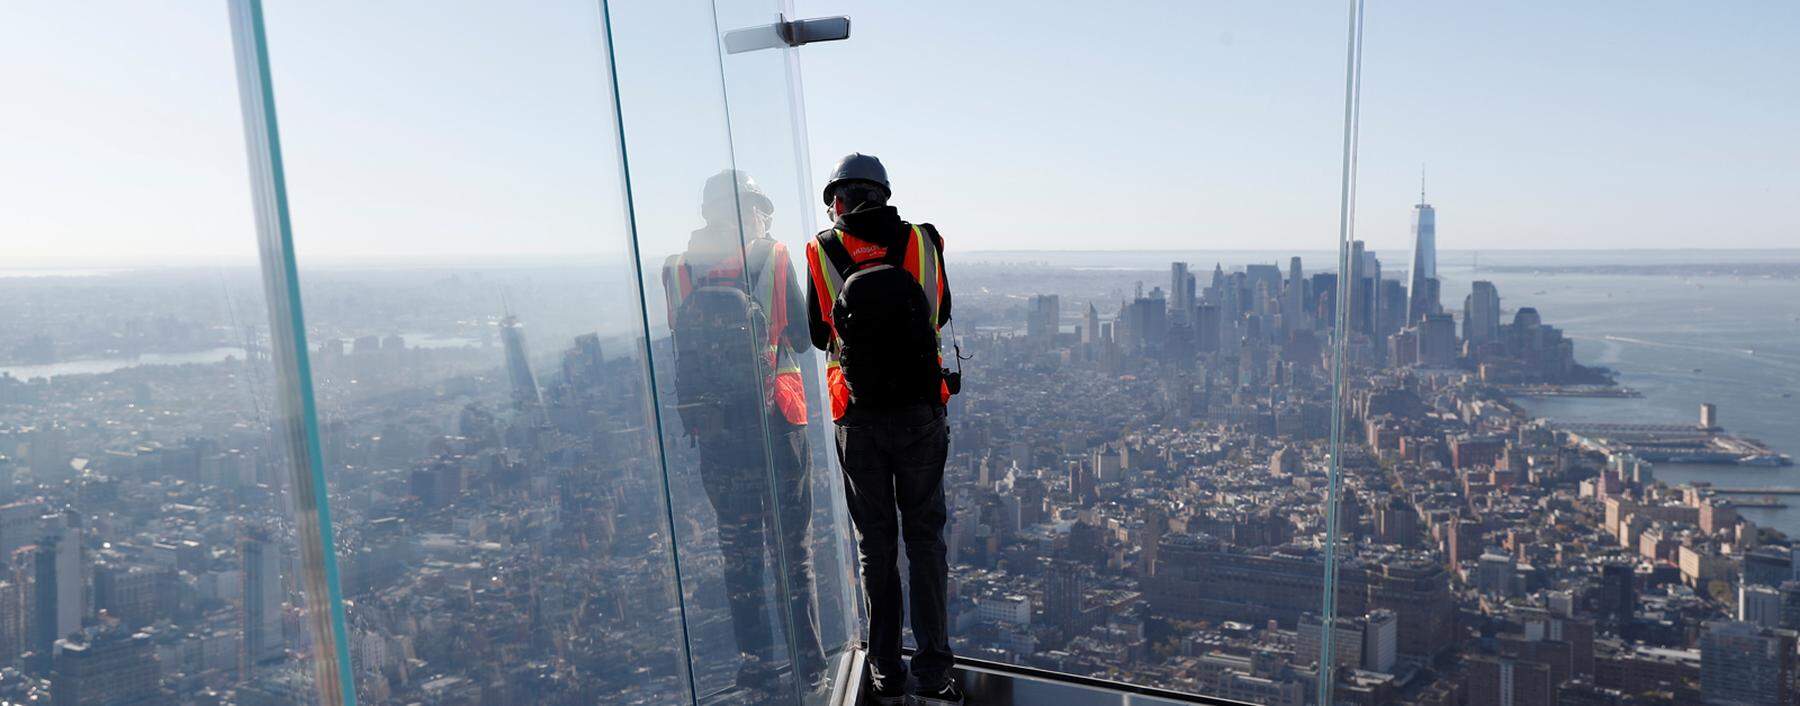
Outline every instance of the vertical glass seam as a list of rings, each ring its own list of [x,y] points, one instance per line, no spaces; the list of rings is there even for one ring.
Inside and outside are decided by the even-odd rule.
[[[787,84],[793,139],[794,156],[797,166],[797,188],[803,203],[807,203],[814,191],[802,68],[797,48],[786,46],[783,50],[788,77]],[[853,543],[848,532],[834,531],[832,545],[839,567],[858,567]],[[812,355],[813,365],[803,368],[808,378],[818,380],[816,401],[809,397],[809,402],[821,410],[830,410],[829,393],[824,383],[822,359]],[[864,608],[858,593],[862,586],[858,576],[842,582],[837,602],[860,612]],[[830,527],[836,530],[850,527],[847,502],[840,501],[840,496],[827,493],[829,508],[832,520]],[[825,458],[824,471],[826,479],[841,478],[841,470],[834,447],[813,455]],[[819,230],[816,220],[816,211],[804,209],[796,216],[802,233],[815,233]],[[849,615],[846,627],[862,625],[863,615]],[[792,0],[782,0],[784,16],[794,16]],[[822,425],[834,424],[821,413],[819,420]],[[845,639],[855,643],[854,635],[838,635],[836,639]],[[835,490],[842,487],[827,480],[828,484]]]
[[[801,680],[799,647],[795,635],[795,616],[793,610],[793,588],[789,581],[790,559],[787,555],[780,497],[781,480],[775,464],[769,414],[765,411],[756,416],[762,431],[761,435],[769,502],[768,511],[774,541],[770,551],[776,559],[777,611],[785,622],[782,634],[793,670],[793,698],[800,700],[799,684]],[[709,3],[712,11],[713,43],[718,69],[720,96],[729,165],[734,174],[739,171],[731,113],[730,89],[722,43],[723,30],[719,22],[718,2],[714,0]],[[734,178],[732,193],[738,229],[742,273],[747,291],[754,291],[755,282],[750,281],[749,242],[750,234],[745,229],[741,188]],[[751,350],[760,352],[763,342],[755,340],[755,333],[751,331]],[[771,379],[758,380],[760,389],[771,389]],[[777,292],[774,296],[785,297],[785,292]],[[752,366],[761,375],[761,366]]]
[[[292,466],[291,477],[300,527],[316,523],[315,532],[297,532],[301,550],[309,618],[318,652],[314,658],[318,695],[321,703],[355,706],[356,699],[318,426],[288,205],[261,0],[232,0],[229,8],[246,137],[263,278],[271,324],[272,350],[280,370],[281,403],[290,452],[304,457]]]
[[[1363,0],[1351,0],[1347,51],[1343,149],[1341,170],[1338,287],[1332,357],[1332,416],[1330,430],[1327,489],[1325,503],[1326,540],[1324,550],[1321,602],[1320,653],[1318,666],[1317,703],[1328,706],[1332,703],[1334,672],[1333,643],[1336,613],[1337,566],[1344,402],[1344,361],[1349,333],[1350,296],[1354,289],[1351,279],[1350,240],[1353,224],[1355,167],[1358,130]]]
[[[650,322],[643,273],[636,212],[633,196],[628,148],[622,105],[609,0],[599,0],[608,74],[608,94],[614,116],[624,205],[627,224],[626,238],[630,253],[631,281],[635,289],[643,335],[641,341],[646,387],[646,403],[657,439],[656,453],[665,511],[680,631],[681,659],[688,683],[689,703],[699,706],[699,689],[693,665],[690,634],[673,504],[664,436],[664,427],[657,387],[654,356],[650,339]]]

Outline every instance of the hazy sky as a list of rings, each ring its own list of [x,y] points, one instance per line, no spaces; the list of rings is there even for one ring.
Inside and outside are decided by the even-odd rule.
[[[802,16],[848,14],[855,24],[850,42],[802,48],[816,173],[852,149],[886,158],[909,214],[942,224],[947,237],[977,239],[997,247],[1286,247],[1331,248],[1336,240],[1345,25],[1343,3],[1171,1],[1047,8],[1040,1],[796,0]],[[1440,248],[1800,247],[1800,14],[1800,4],[1786,0],[1718,3],[1619,1],[1480,3],[1370,0],[1367,10],[1359,232],[1378,250],[1404,251],[1421,161],[1427,164],[1429,199],[1438,207]]]
[[[1089,3],[796,0],[798,15],[851,14],[853,39],[801,49],[813,171],[820,180],[836,157],[853,149],[878,153],[889,163],[905,214],[939,224],[955,249],[1067,248],[1328,249],[1336,237],[1345,17],[1341,3],[1141,2],[1101,12]],[[1800,41],[1800,3],[1538,2],[1514,3],[1370,2],[1365,63],[1360,233],[1377,251],[1403,253],[1420,163],[1426,163],[1442,249],[1800,246]],[[590,0],[536,3],[292,2],[270,1],[272,57],[302,256],[316,261],[435,254],[539,255],[620,251],[622,214],[596,4]],[[159,2],[3,2],[0,16],[0,263],[251,256],[242,141],[224,2]],[[727,60],[728,92],[709,56],[712,2],[614,2],[627,124],[633,135],[646,256],[677,249],[695,223],[695,193],[734,143],[743,166],[810,212],[776,214],[783,234],[799,234],[819,205],[799,189],[781,119],[788,105],[771,52]],[[764,1],[718,0],[719,25],[729,30],[766,16]],[[717,99],[727,92],[734,101],[729,134]]]

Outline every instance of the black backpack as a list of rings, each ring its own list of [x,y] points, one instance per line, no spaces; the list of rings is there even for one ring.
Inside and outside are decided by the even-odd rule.
[[[919,281],[903,267],[905,245],[890,247],[885,257],[857,263],[833,230],[819,236],[820,247],[845,280],[833,304],[832,314],[840,365],[854,405],[869,407],[892,407],[921,402],[938,403],[943,374],[940,364],[935,314]]]
[[[769,322],[763,308],[749,292],[766,270],[772,247],[753,245],[746,261],[756,263],[748,274],[697,277],[685,259],[678,265],[687,272],[694,287],[676,309],[673,326],[677,411],[686,430],[695,435],[716,435],[732,430],[761,429],[759,416],[766,406],[764,389],[773,372],[765,354]]]

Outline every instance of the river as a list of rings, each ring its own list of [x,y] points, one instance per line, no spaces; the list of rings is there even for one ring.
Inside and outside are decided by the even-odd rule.
[[[240,347],[218,347],[198,351],[179,353],[158,353],[144,354],[134,357],[120,357],[74,360],[46,364],[24,365],[0,365],[0,373],[22,380],[37,378],[52,378],[65,375],[102,374],[139,366],[160,365],[205,364],[221,362],[231,358],[244,359],[244,349]]]
[[[1584,364],[1603,365],[1619,371],[1619,382],[1644,394],[1636,399],[1555,398],[1520,400],[1534,414],[1557,419],[1651,423],[1697,423],[1700,403],[1711,402],[1718,406],[1719,423],[1731,432],[1760,439],[1778,452],[1800,457],[1800,280],[1714,276],[1548,274],[1489,272],[1475,276],[1466,267],[1439,271],[1445,281],[1446,306],[1458,306],[1473,277],[1495,282],[1508,317],[1517,306],[1536,306],[1546,323],[1560,327],[1576,341],[1576,357]],[[1656,477],[1671,484],[1702,480],[1723,487],[1800,486],[1800,466],[1770,468],[1666,463],[1655,466]],[[1793,508],[1741,510],[1741,514],[1758,523],[1800,537],[1800,497],[1787,497]]]

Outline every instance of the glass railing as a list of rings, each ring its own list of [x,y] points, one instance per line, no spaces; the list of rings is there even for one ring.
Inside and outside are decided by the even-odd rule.
[[[268,156],[247,151],[231,52],[238,19],[221,3],[157,7],[117,4],[104,9],[41,3],[0,9],[9,106],[0,125],[8,155],[0,182],[0,409],[0,548],[11,570],[0,581],[0,699],[12,703],[336,703],[342,643],[333,635],[325,508],[312,459],[309,414],[296,386],[291,288],[264,266],[281,260],[276,242],[258,240],[258,223],[268,215],[265,182],[246,181],[245,165]]]
[[[1378,283],[1369,363],[1345,365],[1349,410],[1343,499],[1356,549],[1336,579],[1341,620],[1357,593],[1399,614],[1397,680],[1344,670],[1333,687],[1339,703],[1428,702],[1460,694],[1469,703],[1790,703],[1796,698],[1794,633],[1800,614],[1784,613],[1794,523],[1783,499],[1797,438],[1774,420],[1792,416],[1790,370],[1797,312],[1790,296],[1800,255],[1789,249],[1791,222],[1758,187],[1793,188],[1793,178],[1737,169],[1792,153],[1754,87],[1772,78],[1764,66],[1784,59],[1770,25],[1793,21],[1793,13],[1750,9],[1730,17],[1665,6],[1631,18],[1640,31],[1620,31],[1621,16],[1574,16],[1551,4],[1533,3],[1493,13],[1369,9],[1362,117],[1357,240],[1398,255]],[[1377,598],[1378,575],[1410,589],[1408,604],[1446,600],[1454,611],[1422,633],[1408,624],[1404,610]],[[1729,228],[1702,216],[1699,204],[1715,199],[1740,204]],[[1715,84],[1715,51],[1733,55],[1733,78]],[[1362,628],[1365,671],[1375,623]],[[1715,144],[1703,154],[1673,146],[1696,141]],[[1528,52],[1506,38],[1536,36]],[[1612,167],[1635,162],[1630,179]],[[1425,645],[1435,660],[1412,660]]]
[[[944,235],[968,386],[950,402],[952,441],[945,488],[951,499],[952,644],[960,657],[1261,703],[1303,704],[1316,698],[1320,661],[1397,680],[1401,661],[1428,663],[1454,624],[1445,568],[1396,550],[1383,557],[1346,546],[1341,574],[1358,584],[1338,597],[1339,633],[1357,635],[1322,648],[1316,638],[1327,598],[1333,390],[1330,360],[1336,283],[1335,248],[1346,188],[1346,63],[1351,15],[1342,6],[1273,9],[1253,2],[1162,9],[1136,21],[1095,23],[1085,14],[1029,12],[1014,4],[961,9],[947,26],[893,7],[858,16],[868,33],[842,46],[806,53],[817,168],[849,151],[873,151],[887,159],[902,217],[935,223]],[[1020,25],[1033,40],[1001,41],[990,29]],[[1369,457],[1346,441],[1352,471]],[[939,35],[929,51],[918,50],[917,36]],[[1365,634],[1381,648],[1364,663]],[[1094,58],[1068,61],[1071,45]],[[1357,520],[1342,519],[1346,544]]]
[[[947,620],[969,694],[987,702],[1172,703],[1209,698],[1273,704],[1792,704],[1800,573],[1791,551],[1798,302],[1793,190],[1791,9],[1572,11],[1546,2],[1487,8],[1172,4],[1118,19],[1018,3],[858,7],[853,41],[802,48],[789,20],[846,9],[784,0],[467,4],[234,1],[208,7],[4,5],[0,21],[8,101],[0,116],[0,545],[0,701],[10,703],[839,704],[869,656],[866,564],[846,498],[824,353],[815,350],[808,245],[831,222],[816,178],[849,151],[881,156],[901,218],[936,225],[955,307],[941,351],[964,385],[947,403]],[[890,547],[900,584],[937,542]],[[1700,202],[1731,202],[1729,225],[1701,215]]]
[[[348,637],[359,701],[367,703],[672,703],[692,698],[674,537],[698,523],[667,512],[668,491],[633,267],[601,9],[593,3],[563,2],[516,8],[474,5],[315,3],[269,7],[269,60],[282,132],[325,465],[337,527]]]
[[[669,509],[673,518],[690,651],[688,657],[697,696],[703,702],[734,703],[751,694],[786,704],[827,697],[859,632],[851,538],[820,381],[824,363],[812,348],[806,316],[805,248],[817,202],[800,156],[808,150],[799,121],[794,50],[780,41],[781,3],[741,1],[684,2],[612,3],[610,19],[620,143],[631,207],[632,264],[641,287],[641,313],[649,345],[643,362],[655,380]]]

